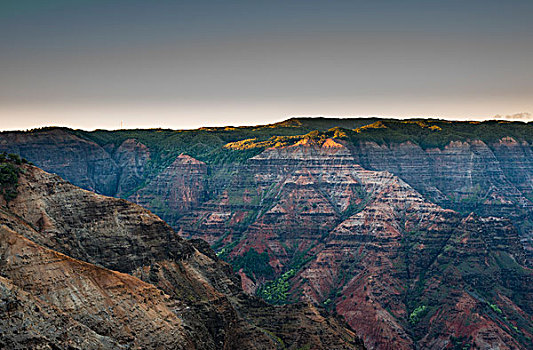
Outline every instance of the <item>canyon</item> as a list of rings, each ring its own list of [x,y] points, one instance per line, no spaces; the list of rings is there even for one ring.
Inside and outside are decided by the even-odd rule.
[[[76,341],[92,344],[131,344],[147,346],[141,330],[172,329],[181,344],[201,345],[203,338],[210,340],[204,348],[243,347],[247,338],[255,348],[273,348],[310,339],[311,348],[336,348],[361,346],[359,336],[370,349],[504,349],[530,349],[533,330],[532,258],[533,254],[533,129],[531,123],[489,122],[406,121],[367,119],[299,119],[266,126],[213,128],[186,131],[154,130],[83,131],[58,128],[0,133],[0,151],[19,154],[48,172],[52,172],[89,191],[79,190],[55,176],[25,165],[28,174],[20,176],[16,198],[3,202],[3,240],[8,241],[4,256],[18,256],[20,248],[30,252],[27,272],[14,257],[3,271],[3,293],[18,305],[35,305],[59,298],[53,293],[73,293],[71,284],[58,288],[32,284],[33,265],[60,264],[50,279],[80,279],[85,291],[74,290],[98,310],[103,310],[102,283],[94,278],[108,272],[102,279],[117,288],[113,309],[122,310],[105,322],[92,319],[83,310],[74,317],[71,309],[39,308],[55,315],[54,322],[90,328],[94,333],[81,332]],[[122,324],[132,324],[113,339],[104,330]],[[81,277],[74,277],[72,264],[90,264]],[[139,325],[140,312],[150,312],[150,324]],[[302,322],[306,336],[296,339],[296,322]],[[141,289],[153,297],[141,302],[134,298]],[[163,334],[153,340],[164,346],[173,346]],[[34,296],[36,288],[49,288],[51,295]],[[160,216],[164,221],[125,200],[136,203]],[[42,324],[41,313],[30,314],[36,324]],[[210,315],[210,330],[198,315]],[[65,262],[50,257],[65,253]],[[125,312],[134,308],[139,315]],[[104,197],[91,192],[122,198]]]

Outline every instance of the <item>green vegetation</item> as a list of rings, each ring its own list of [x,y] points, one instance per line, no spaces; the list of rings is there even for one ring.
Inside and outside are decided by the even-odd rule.
[[[293,145],[299,142],[311,142],[320,146],[329,138],[340,139],[347,139],[349,130],[345,130],[338,127],[333,128],[325,131],[314,130],[306,134],[287,136],[274,136],[266,140],[262,140],[257,138],[246,139],[226,144],[223,148],[242,151],[256,149],[263,150],[266,148],[275,148],[289,146]]]
[[[170,164],[177,154],[184,153],[210,164],[215,164],[236,161],[242,161],[258,153],[256,152],[236,152],[223,147],[229,143],[250,139],[254,139],[258,141],[264,141],[276,136],[288,136],[301,134],[313,130],[285,126],[281,125],[277,126],[268,125],[251,127],[202,128],[193,130],[148,129],[142,130],[118,130],[114,131],[98,130],[91,132],[76,130],[70,131],[78,136],[89,140],[101,145],[115,148],[128,139],[134,139],[148,147],[151,153],[152,163],[150,167],[156,169],[161,165]]]
[[[498,121],[472,122],[448,121],[433,119],[421,119],[403,120],[368,118],[347,119],[325,118],[293,118],[280,123],[258,126],[238,127],[202,128],[193,130],[148,129],[142,130],[118,130],[114,131],[98,130],[92,132],[64,129],[69,132],[103,146],[112,151],[120,146],[126,139],[134,139],[148,147],[151,154],[150,170],[157,173],[159,169],[169,165],[175,158],[177,154],[184,153],[210,164],[218,164],[232,162],[241,162],[257,154],[267,147],[278,147],[293,144],[303,139],[310,139],[319,143],[329,137],[348,139],[355,143],[362,141],[371,141],[388,144],[410,141],[424,148],[433,147],[443,147],[452,141],[463,141],[477,139],[487,142],[495,142],[505,137],[511,137],[518,141],[533,142],[533,123]],[[52,128],[35,129],[31,132],[47,131]]]
[[[422,317],[424,316],[427,309],[427,306],[425,305],[421,305],[414,309],[412,313],[411,313],[409,317],[409,321],[411,324],[415,324],[419,322]]]
[[[1,194],[7,203],[17,197],[17,191],[19,174],[22,170],[17,166],[28,162],[24,159],[21,159],[18,155],[12,154],[0,153],[0,196]]]
[[[223,260],[228,261],[229,255],[238,243],[238,241],[235,241],[231,243],[226,245],[219,251],[216,254],[219,258]],[[218,247],[222,244],[222,240],[226,237],[222,237],[222,239],[215,245]],[[215,249],[214,246],[213,249]]]
[[[453,141],[481,140],[487,143],[495,142],[505,137],[511,137],[515,140],[533,142],[533,123],[497,121],[473,122],[448,121],[432,119],[401,120],[369,118],[347,119],[323,118],[294,118],[283,122],[269,125],[244,127],[201,128],[194,130],[149,129],[141,130],[118,130],[114,131],[98,130],[92,132],[64,129],[80,137],[95,142],[113,153],[126,139],[134,139],[148,147],[150,151],[150,161],[146,167],[147,179],[151,178],[172,163],[178,154],[185,153],[210,165],[219,165],[243,162],[260,153],[267,147],[279,147],[291,145],[304,140],[312,141],[320,145],[328,138],[344,139],[356,145],[361,142],[368,141],[384,144],[393,144],[409,141],[423,148],[442,148]],[[36,132],[49,129],[39,129],[31,132]]]
[[[289,279],[293,277],[296,272],[294,269],[290,269],[275,280],[271,281],[260,287],[257,291],[257,295],[259,296],[269,303],[279,305],[288,303],[288,293],[290,288]]]
[[[272,147],[282,147],[293,144],[298,141],[303,137],[300,136],[273,136],[267,140],[261,141],[256,138],[246,139],[234,142],[227,143],[224,148],[232,150],[238,150],[242,151],[246,150],[257,149],[257,148],[262,149]]]
[[[489,305],[493,311],[497,312],[498,314],[502,314],[502,310],[495,304],[489,304]]]
[[[310,250],[314,248],[316,244],[313,244],[305,249],[305,250],[295,252],[293,257],[291,261],[290,267],[296,271],[297,271],[314,258],[316,256],[312,255],[308,256]]]
[[[362,199],[360,203],[356,204],[353,200],[344,211],[341,216],[343,220],[348,219],[349,217],[354,215],[364,209],[370,199],[370,196],[362,189],[360,185],[359,185],[354,189],[358,192],[358,197]]]
[[[277,278],[269,281],[259,288],[255,293],[269,303],[277,305],[286,304],[289,302],[289,291],[291,288],[290,281],[303,266],[313,259],[313,256],[307,256],[314,245],[312,245],[301,251],[296,251],[296,248],[291,248],[282,243],[288,254],[294,254],[289,265],[288,263],[288,270]],[[273,275],[269,278],[272,279]]]
[[[273,333],[265,329],[260,329],[268,335],[278,343],[281,349],[286,349],[286,346],[282,339]]]
[[[454,350],[467,350],[471,349],[472,345],[470,344],[471,338],[472,337],[458,336],[460,337],[450,336],[450,344]]]
[[[255,278],[263,277],[266,278],[272,278],[274,275],[274,271],[269,264],[269,257],[267,252],[258,253],[254,248],[250,248],[244,255],[236,257],[231,262],[236,272],[242,268],[246,275],[252,278],[255,276]]]
[[[355,129],[351,136],[352,142],[363,141],[372,141],[382,144],[400,143],[410,141],[424,148],[442,148],[453,141],[462,141],[478,139],[488,143],[495,142],[505,137],[511,137],[518,141],[525,140],[531,142],[533,139],[533,123],[495,121],[473,122],[448,121],[427,119],[409,120],[388,120],[384,119],[371,124],[366,125]]]

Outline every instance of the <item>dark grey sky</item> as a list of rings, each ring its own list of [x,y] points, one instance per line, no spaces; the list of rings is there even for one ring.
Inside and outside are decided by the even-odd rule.
[[[533,0],[361,1],[310,0],[260,1],[120,1],[76,0],[54,1],[0,0],[0,129],[17,129],[48,125],[63,125],[85,128],[118,128],[122,120],[125,127],[157,127],[188,128],[206,125],[255,124],[281,120],[293,115],[340,115],[433,116],[474,119],[533,111]]]

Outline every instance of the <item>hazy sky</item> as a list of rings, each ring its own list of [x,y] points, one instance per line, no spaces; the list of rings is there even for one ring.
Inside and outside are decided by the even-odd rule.
[[[294,115],[385,116],[437,116],[447,118],[482,118],[533,111],[533,0],[438,0],[358,1],[312,0],[226,1],[48,0],[0,0],[0,129],[23,129],[47,125],[62,125],[87,129],[102,128],[137,127],[189,128],[208,125],[249,125],[278,121]]]

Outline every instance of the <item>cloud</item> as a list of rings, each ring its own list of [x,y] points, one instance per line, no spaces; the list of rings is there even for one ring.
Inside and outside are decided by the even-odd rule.
[[[533,121],[533,116],[531,113],[527,112],[520,112],[522,113],[517,113],[509,115],[504,116],[500,115],[495,115],[494,118],[495,119],[514,120],[515,121]]]

